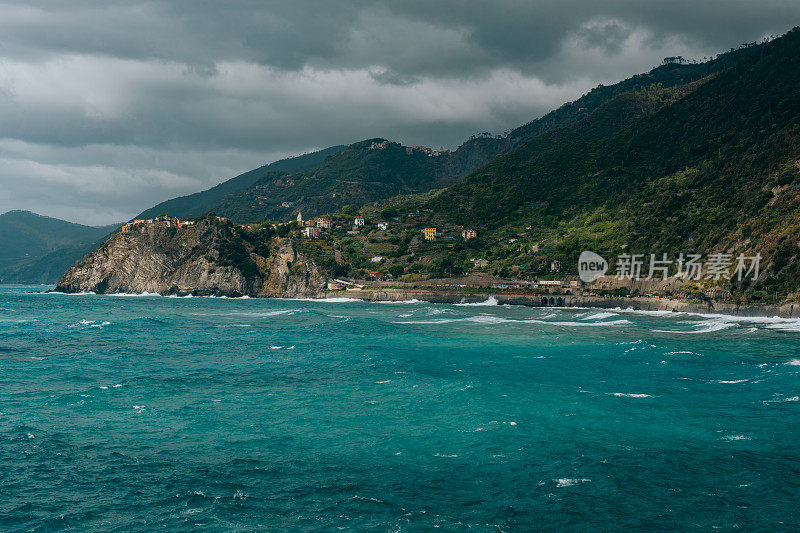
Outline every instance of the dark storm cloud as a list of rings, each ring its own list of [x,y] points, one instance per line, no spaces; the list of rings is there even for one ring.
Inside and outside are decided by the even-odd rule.
[[[609,83],[652,67],[665,56],[682,55],[698,58],[787,30],[800,19],[800,2],[715,0],[704,2],[593,1],[543,2],[512,0],[477,2],[458,0],[257,2],[96,0],[0,2],[0,210],[26,208],[75,220],[105,222],[128,217],[162,199],[204,188],[236,173],[284,155],[375,136],[389,137],[406,143],[454,146],[475,131],[500,131],[525,122],[600,83]]]

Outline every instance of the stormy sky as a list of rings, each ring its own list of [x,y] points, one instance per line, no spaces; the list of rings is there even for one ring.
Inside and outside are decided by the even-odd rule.
[[[162,200],[203,189],[269,161],[319,148],[382,136],[407,144],[455,147],[471,134],[484,131],[498,133],[531,120],[596,86],[649,70],[667,56],[702,58],[800,25],[800,2],[795,0],[611,1],[436,0],[353,1],[156,0],[33,0],[0,2],[0,211],[23,209],[91,225],[123,221]]]

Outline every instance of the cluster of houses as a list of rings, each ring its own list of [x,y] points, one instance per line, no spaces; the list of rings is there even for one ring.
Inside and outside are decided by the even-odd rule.
[[[450,150],[442,148],[435,150],[429,147],[423,146],[414,146],[412,147],[406,147],[406,153],[410,155],[416,152],[421,152],[425,154],[430,157],[436,157],[448,154]]]
[[[136,219],[122,226],[121,232],[129,232],[138,227],[158,225],[156,226],[181,228],[195,225],[195,220],[189,220],[163,215],[150,219]],[[223,222],[225,219],[221,217],[216,217]]]
[[[423,234],[425,240],[430,241],[436,241],[438,234],[438,230],[434,227],[427,227],[422,230]],[[477,237],[477,231],[473,229],[466,229],[461,232],[462,238],[466,240],[472,239]]]
[[[301,213],[298,213],[296,220],[298,224],[302,229],[303,235],[309,238],[317,238],[321,235],[321,230],[334,228],[334,224],[331,220],[323,218],[304,220]],[[365,226],[366,222],[364,217],[358,216],[353,219],[353,230],[349,233],[357,233],[359,229]],[[389,227],[389,222],[377,222],[377,228],[385,232]]]
[[[416,152],[425,154],[430,157],[436,157],[447,154],[451,151],[443,148],[436,150],[426,146],[411,146],[409,147],[405,147],[406,153],[410,155]],[[372,150],[380,150],[388,148],[391,142],[386,140],[379,142],[373,141],[368,149]]]

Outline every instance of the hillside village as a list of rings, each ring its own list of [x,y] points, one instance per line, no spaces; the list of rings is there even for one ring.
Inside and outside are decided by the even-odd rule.
[[[610,275],[603,276],[590,283],[583,283],[574,272],[564,271],[562,264],[547,251],[552,243],[529,246],[525,243],[534,232],[529,228],[502,242],[498,250],[475,230],[437,221],[433,214],[417,210],[402,214],[390,208],[376,210],[377,206],[370,206],[357,215],[341,212],[305,219],[300,211],[289,223],[234,224],[227,218],[209,214],[217,224],[230,227],[240,235],[239,241],[245,247],[265,245],[275,236],[291,239],[298,250],[308,255],[328,273],[328,291],[363,289],[399,289],[467,293],[474,292],[513,295],[539,295],[544,299],[541,305],[562,305],[582,296],[665,296],[704,300],[728,300],[732,298],[731,290],[719,283],[692,282],[672,278],[668,281],[648,280],[635,281]],[[122,234],[152,228],[172,228],[176,231],[189,230],[201,219],[187,219],[162,215],[151,219],[134,220],[121,228]],[[540,268],[527,270],[519,266],[533,256],[539,256]],[[514,250],[521,255],[510,255]]]
[[[250,243],[276,235],[292,238],[299,249],[314,258],[317,263],[329,271],[328,290],[351,290],[355,287],[373,287],[415,288],[431,291],[491,291],[514,294],[542,294],[547,305],[559,305],[578,295],[664,295],[700,300],[729,300],[733,297],[731,289],[714,280],[658,279],[633,280],[611,275],[602,276],[593,282],[583,283],[574,272],[564,272],[562,262],[553,258],[552,252],[564,240],[537,231],[529,226],[509,237],[493,242],[481,237],[476,229],[457,226],[437,218],[434,213],[406,208],[403,213],[393,208],[375,204],[362,209],[363,215],[340,212],[305,219],[300,210],[293,221],[287,223],[233,224],[228,218],[209,214],[217,223],[236,228]],[[152,228],[173,228],[178,231],[194,227],[199,220],[161,215],[153,218],[133,220],[120,228],[122,234]]]

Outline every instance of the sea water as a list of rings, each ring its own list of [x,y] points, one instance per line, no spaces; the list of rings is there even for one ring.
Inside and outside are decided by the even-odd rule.
[[[671,531],[790,530],[800,528],[800,321],[591,309],[409,303],[369,303],[345,300],[315,301],[44,294],[41,287],[3,286],[0,297],[0,529],[32,531],[71,530],[114,531],[411,531],[638,530]]]

